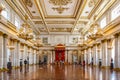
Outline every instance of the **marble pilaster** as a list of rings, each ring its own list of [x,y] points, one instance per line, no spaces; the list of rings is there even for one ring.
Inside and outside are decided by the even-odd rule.
[[[4,33],[0,32],[0,68],[3,68],[3,48],[4,44],[3,43],[3,34]]]
[[[118,46],[119,48],[118,44],[119,44],[118,40],[119,42],[118,37],[120,35],[116,34],[114,35],[115,37],[115,66],[113,67],[118,68],[119,68],[119,54],[118,49],[119,51]]]
[[[108,57],[107,59],[108,55],[107,44],[107,40],[102,40],[102,66],[104,67],[108,66],[107,62],[108,64]]]
[[[14,56],[14,66],[18,67],[20,65],[19,62],[20,62],[19,57],[19,52],[20,44],[18,40],[14,40],[15,47]]]
[[[119,62],[118,66],[120,70],[120,34],[119,32],[118,39],[118,64]]]
[[[3,68],[7,68],[7,35],[5,34],[3,34]]]

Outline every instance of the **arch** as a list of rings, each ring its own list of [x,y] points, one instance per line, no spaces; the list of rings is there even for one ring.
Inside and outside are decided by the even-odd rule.
[[[60,61],[65,61],[65,46],[62,44],[57,44],[59,45],[55,46],[55,61],[59,62]]]
[[[55,46],[55,50],[65,50],[65,46],[62,44],[57,44],[59,45]]]

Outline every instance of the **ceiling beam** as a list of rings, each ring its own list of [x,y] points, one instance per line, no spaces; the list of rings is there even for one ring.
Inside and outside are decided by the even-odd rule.
[[[76,25],[77,25],[78,22],[83,10],[86,4],[87,0],[83,0],[85,1],[81,0],[81,5],[80,3],[81,7],[80,6],[79,11],[77,15],[75,23],[73,25],[73,29],[72,27],[71,33],[73,33]]]
[[[48,32],[48,35],[50,31],[49,30],[47,26],[47,22],[46,24],[45,19],[43,12],[42,13],[42,9],[40,5],[40,0],[34,0],[38,10],[41,17],[43,23],[45,27]]]

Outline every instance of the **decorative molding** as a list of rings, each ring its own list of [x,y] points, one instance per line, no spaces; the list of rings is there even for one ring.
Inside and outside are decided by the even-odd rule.
[[[54,7],[51,9],[55,10],[60,14],[62,14],[64,10],[68,10],[70,8],[66,8],[59,6],[61,7]]]
[[[30,0],[24,0],[25,4],[30,7],[34,6],[33,5],[32,1]]]
[[[66,7],[62,7],[67,5],[73,2],[71,1],[73,0],[49,0],[49,3],[53,4],[55,6],[60,6],[58,7],[52,7],[53,10],[58,10],[56,11],[60,14],[62,14],[64,10],[68,10],[70,8]]]

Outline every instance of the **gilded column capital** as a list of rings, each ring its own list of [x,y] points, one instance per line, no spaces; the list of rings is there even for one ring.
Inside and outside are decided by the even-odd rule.
[[[13,46],[9,46],[7,47],[11,50],[14,50],[16,48]]]
[[[97,43],[97,46],[101,45],[99,44],[101,43]]]
[[[7,34],[3,34],[3,37],[6,38],[9,36]]]
[[[0,31],[0,35],[3,35],[4,33]]]
[[[113,37],[118,38],[119,34],[120,33],[117,33],[113,35],[115,36]]]
[[[24,49],[20,49],[21,52],[24,52]]]
[[[112,49],[112,46],[108,46],[108,49]]]
[[[104,39],[100,41],[103,43],[105,42],[109,39]]]
[[[15,42],[19,42],[19,40],[15,39],[11,39]]]

